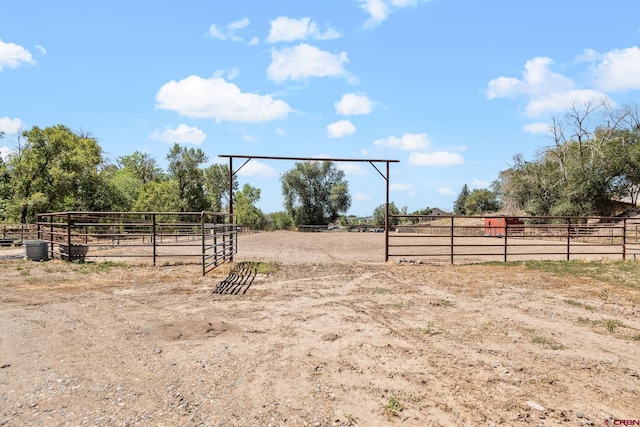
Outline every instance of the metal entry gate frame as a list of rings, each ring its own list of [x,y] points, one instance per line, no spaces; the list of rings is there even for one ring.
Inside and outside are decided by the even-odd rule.
[[[386,188],[385,217],[385,262],[388,261],[389,255],[389,189],[390,163],[399,163],[399,160],[379,159],[360,159],[316,157],[312,158],[308,157],[293,157],[271,156],[241,155],[219,155],[218,157],[229,159],[229,214],[233,216],[233,178],[237,172],[241,170],[251,159],[270,160],[283,160],[313,162],[352,162],[369,163],[382,177],[385,181]],[[236,170],[233,169],[233,158],[245,159],[244,163]],[[383,173],[376,165],[376,163],[386,163],[386,173]]]

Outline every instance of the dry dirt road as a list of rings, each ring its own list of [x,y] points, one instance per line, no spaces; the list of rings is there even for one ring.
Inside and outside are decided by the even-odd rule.
[[[198,264],[156,267],[98,263],[70,264],[59,261],[37,262],[13,259],[0,259],[0,425],[5,426],[351,426],[511,426],[604,425],[604,419],[640,420],[640,286],[634,277],[618,282],[604,275],[563,275],[531,269],[524,265],[423,265],[383,262],[381,235],[348,233],[310,237],[293,232],[242,236],[236,262],[201,278]]]

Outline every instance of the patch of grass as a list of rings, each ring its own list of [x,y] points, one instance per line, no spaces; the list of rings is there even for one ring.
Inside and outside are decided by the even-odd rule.
[[[112,268],[123,267],[128,267],[128,264],[121,262],[104,261],[106,262],[99,262],[77,263],[73,263],[74,267],[74,271],[81,274],[85,274],[105,272],[109,272]]]
[[[604,318],[603,323],[605,327],[609,333],[614,333],[617,327],[622,326],[623,326],[622,322],[616,319],[605,319]]]
[[[392,292],[390,289],[382,287],[366,287],[361,289],[363,289],[363,291],[369,292],[375,294],[388,294]]]
[[[384,405],[384,409],[391,413],[391,414],[395,416],[399,416],[399,413],[403,411],[404,407],[402,403],[394,396],[390,396],[386,404]]]
[[[586,309],[590,311],[594,311],[595,309],[595,307],[576,301],[572,300],[564,300],[565,303],[573,306],[582,308]]]
[[[429,335],[434,333],[434,323],[435,322],[431,321],[429,322],[428,322],[427,326],[421,329],[421,331],[425,334],[429,334]]]
[[[609,333],[614,333],[618,327],[624,327],[624,324],[620,320],[614,319],[607,319],[595,320],[587,318],[579,317],[578,322],[580,323],[598,327],[599,326],[606,328]]]
[[[548,348],[552,350],[560,350],[565,348],[564,345],[555,342],[547,338],[540,336],[534,336],[531,340],[532,343],[539,344],[546,348]]]
[[[256,268],[256,272],[259,274],[270,274],[275,273],[278,269],[278,264],[274,262],[258,262]]]
[[[603,300],[604,301],[608,300],[611,294],[609,290],[607,289],[603,289],[599,294],[599,298]]]
[[[638,341],[640,341],[640,334],[635,334],[637,335],[631,336],[631,340]]]
[[[346,413],[344,416],[347,422],[347,425],[350,426],[354,426],[358,425],[357,420],[352,414]]]
[[[628,261],[598,262],[594,261],[588,262],[582,261],[526,261],[520,262],[503,263],[502,265],[511,267],[524,266],[526,269],[540,271],[563,277],[586,277],[617,286],[620,285],[630,287],[636,289],[640,289],[640,263]]]
[[[451,307],[455,305],[455,303],[451,301],[447,300],[440,300],[440,301],[434,304],[435,305],[443,307]]]
[[[396,309],[400,309],[404,307],[403,303],[394,303],[392,306],[392,308]]]

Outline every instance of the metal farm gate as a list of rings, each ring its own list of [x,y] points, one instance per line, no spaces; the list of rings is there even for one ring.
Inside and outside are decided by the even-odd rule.
[[[222,263],[233,261],[233,257],[237,252],[238,230],[232,214],[221,212],[60,212],[39,214],[37,224],[37,238],[48,246],[48,253],[51,258],[59,257],[68,261],[83,261],[87,258],[98,260],[132,259],[138,262],[151,262],[154,266],[160,258],[170,260],[189,259],[202,264],[203,276]]]

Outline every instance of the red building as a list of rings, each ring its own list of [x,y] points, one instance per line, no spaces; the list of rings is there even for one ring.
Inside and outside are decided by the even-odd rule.
[[[502,237],[506,235],[507,231],[507,227],[519,225],[523,225],[523,222],[517,218],[511,217],[486,217],[484,223],[484,236],[491,237]]]

